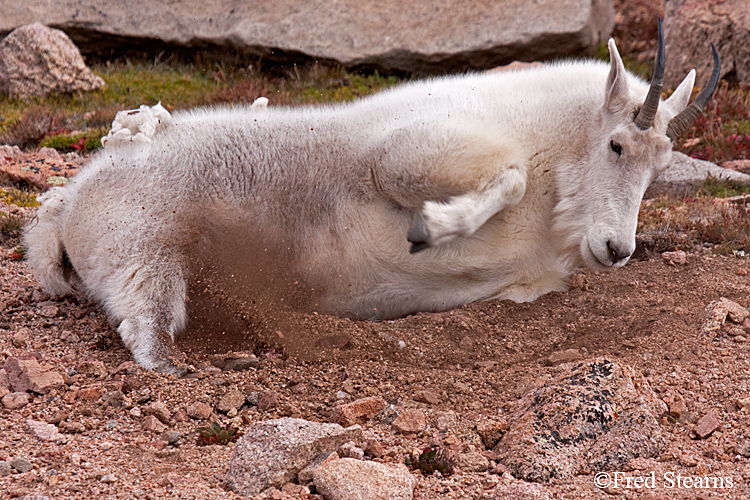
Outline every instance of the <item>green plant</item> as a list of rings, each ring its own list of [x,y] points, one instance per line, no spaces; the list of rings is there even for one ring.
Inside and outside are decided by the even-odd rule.
[[[16,188],[11,188],[7,190],[0,188],[0,199],[6,203],[10,204],[14,204],[20,207],[35,207],[41,205],[36,199],[37,194],[23,191]]]
[[[742,195],[750,192],[750,186],[745,185],[736,181],[719,179],[710,175],[704,182],[702,186],[696,191],[696,196],[706,196],[718,198],[724,198]]]
[[[10,257],[14,260],[24,260],[26,255],[27,249],[24,245],[20,245],[14,249],[11,253]]]
[[[40,147],[49,147],[64,152],[76,150],[81,152],[97,150],[101,145],[101,137],[107,134],[108,129],[102,128],[98,128],[83,132],[73,133],[73,134],[65,132],[43,138],[40,143]]]
[[[197,444],[202,446],[206,445],[217,444],[225,445],[238,439],[237,430],[232,428],[231,425],[225,428],[218,423],[213,423],[211,426],[198,428],[198,435]]]
[[[431,474],[437,471],[444,475],[449,475],[453,473],[454,462],[449,456],[447,450],[439,448],[435,448],[427,447],[416,459],[412,456],[407,456],[405,462],[407,466],[420,470],[424,474]]]

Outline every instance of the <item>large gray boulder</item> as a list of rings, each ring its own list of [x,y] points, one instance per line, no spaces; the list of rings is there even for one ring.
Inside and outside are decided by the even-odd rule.
[[[105,82],[86,66],[80,53],[68,36],[62,31],[49,28],[39,23],[34,23],[17,28],[0,42],[0,91],[15,97],[43,97],[53,92],[68,93],[94,90],[104,86]]]
[[[692,67],[697,69],[698,82],[702,84],[708,80],[712,63],[710,43],[715,43],[722,59],[722,76],[732,73],[734,78],[746,84],[750,84],[750,2],[746,0],[723,0],[719,2],[698,2],[691,0],[669,0],[665,7],[665,27],[666,50],[669,60],[666,66],[665,80],[668,85],[675,87]]]
[[[279,60],[309,58],[338,62],[348,67],[364,66],[417,73],[439,73],[490,68],[517,60],[549,59],[593,54],[598,44],[610,36],[613,26],[612,0],[520,0],[456,2],[449,0],[424,1],[380,0],[236,0],[161,2],[146,0],[115,2],[104,0],[59,0],[53,9],[43,0],[0,0],[0,35],[24,24],[39,22],[65,30],[84,53],[157,43],[185,47],[230,50],[247,55]]]

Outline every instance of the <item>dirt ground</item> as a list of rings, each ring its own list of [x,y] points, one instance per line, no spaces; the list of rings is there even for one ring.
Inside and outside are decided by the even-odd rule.
[[[24,261],[13,260],[7,241],[0,258],[0,364],[10,357],[30,353],[65,378],[66,386],[43,395],[32,395],[29,404],[12,410],[0,406],[0,462],[24,457],[33,469],[0,476],[0,499],[39,493],[54,498],[235,498],[222,487],[233,445],[197,445],[198,428],[215,421],[241,428],[252,422],[287,415],[326,423],[334,406],[367,396],[382,396],[393,410],[423,408],[428,417],[428,429],[416,434],[399,434],[385,419],[376,417],[364,423],[365,434],[381,443],[378,461],[402,462],[407,453],[437,444],[457,453],[473,447],[472,429],[482,417],[503,421],[519,398],[569,367],[548,365],[552,353],[574,348],[585,359],[604,356],[637,369],[666,403],[684,399],[686,410],[678,420],[665,414],[660,421],[668,445],[660,457],[631,464],[625,474],[673,472],[688,477],[731,477],[732,488],[678,488],[598,489],[592,472],[567,480],[553,480],[544,487],[552,498],[750,498],[750,469],[747,458],[738,453],[750,438],[749,363],[748,333],[736,327],[708,335],[700,332],[707,304],[722,297],[750,306],[748,259],[714,255],[710,249],[698,247],[687,255],[687,264],[674,264],[657,255],[612,273],[581,272],[571,277],[569,293],[553,293],[527,304],[495,301],[473,304],[449,312],[417,315],[386,322],[353,321],[315,314],[287,313],[253,332],[222,334],[229,309],[215,303],[211,320],[178,340],[196,371],[185,379],[143,371],[135,365],[99,308],[83,299],[48,300]],[[491,462],[486,472],[456,472],[448,477],[421,476],[414,498],[491,498],[497,485],[515,482],[489,450],[479,448]],[[220,397],[233,388],[245,395],[270,396],[264,409],[249,404],[225,414],[218,410]],[[714,412],[722,426],[707,439],[693,439],[690,432],[698,418]],[[29,419],[56,424],[65,441],[42,441],[25,424]],[[257,366],[240,371],[222,371],[211,363],[251,353],[258,358]],[[161,427],[147,424],[146,415],[157,401],[169,410]],[[187,410],[198,401],[209,404],[212,411],[206,420],[187,417]],[[414,395],[423,390],[433,391],[439,402],[417,403]],[[176,445],[169,445],[161,433],[166,429],[181,433]],[[275,498],[308,498],[307,492],[277,492]],[[447,415],[452,424],[438,432],[436,420]],[[107,397],[120,391],[120,400]]]

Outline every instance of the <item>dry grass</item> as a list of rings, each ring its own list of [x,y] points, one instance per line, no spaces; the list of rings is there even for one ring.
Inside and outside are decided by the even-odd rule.
[[[293,66],[281,72],[263,73],[247,68],[218,63],[207,68],[195,64],[123,60],[95,64],[92,69],[105,80],[107,87],[98,91],[68,95],[55,95],[29,102],[0,95],[0,143],[17,145],[26,150],[48,145],[64,152],[77,149],[76,144],[90,150],[97,147],[98,136],[105,134],[116,114],[119,110],[136,108],[142,104],[152,105],[160,102],[170,110],[189,108],[202,105],[248,103],[261,96],[267,97],[272,105],[300,105],[347,101],[376,92],[400,82],[397,77],[384,77],[378,74],[351,74],[341,67],[312,64],[303,67]]]
[[[690,251],[697,247],[711,247],[715,254],[742,255],[750,252],[750,200],[733,201],[722,198],[715,198],[700,191],[698,196],[683,199],[663,198],[645,201],[640,211],[637,236],[637,258],[642,258],[668,251]]]

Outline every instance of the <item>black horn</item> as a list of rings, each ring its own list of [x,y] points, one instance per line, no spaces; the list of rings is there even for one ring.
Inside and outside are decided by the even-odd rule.
[[[669,121],[667,132],[668,137],[674,142],[693,122],[701,113],[712,96],[716,89],[720,78],[721,66],[721,60],[715,45],[711,44],[714,60],[712,73],[708,82],[693,103]]]
[[[661,18],[658,18],[658,45],[654,72],[649,90],[646,98],[634,121],[637,127],[642,130],[647,130],[653,126],[660,100],[665,68],[665,52],[663,31]]]

